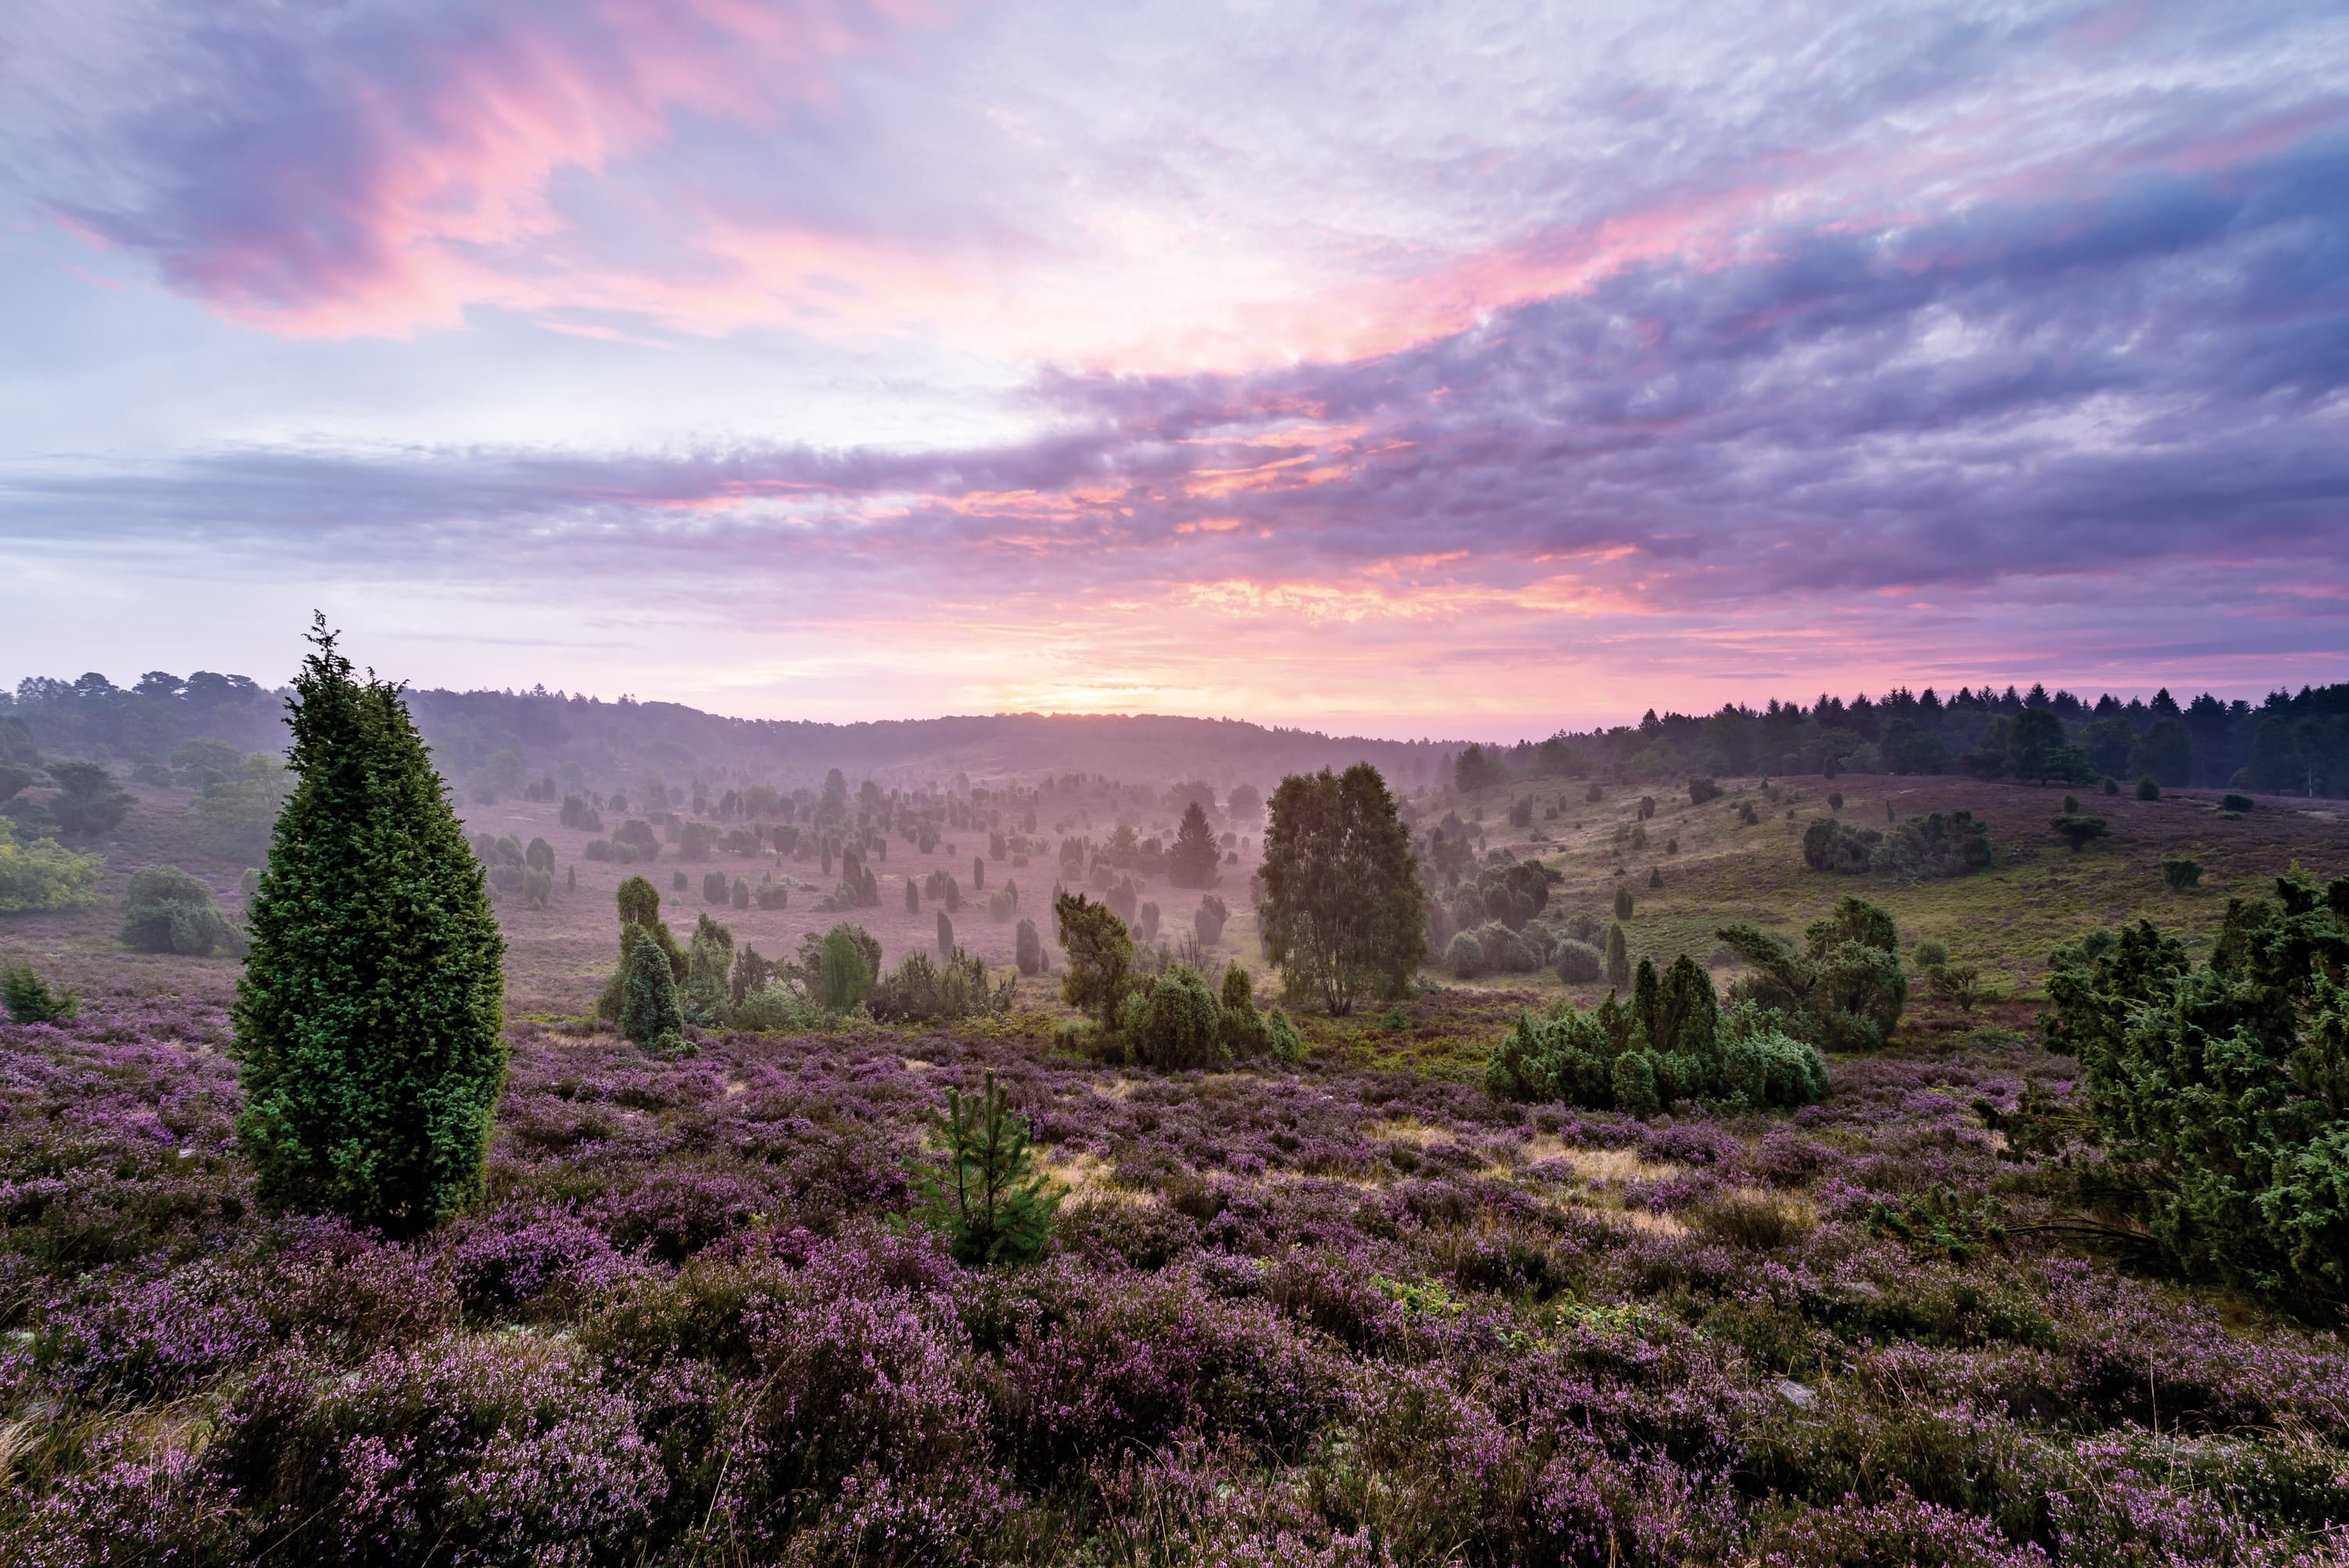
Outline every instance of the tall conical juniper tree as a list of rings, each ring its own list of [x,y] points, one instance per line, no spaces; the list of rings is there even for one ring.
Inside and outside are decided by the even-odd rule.
[[[486,898],[483,878],[396,686],[356,676],[320,615],[289,707],[295,788],[276,820],[270,859],[250,911],[251,945],[233,1011],[245,1101],[237,1131],[256,1171],[259,1199],[271,1210],[330,1210],[398,1237],[427,1231],[480,1194],[493,1111],[503,1084],[502,939]]]

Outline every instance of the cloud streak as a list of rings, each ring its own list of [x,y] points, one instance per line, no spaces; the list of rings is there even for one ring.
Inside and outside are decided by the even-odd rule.
[[[1740,670],[1816,684],[1982,676],[1983,648],[2030,676],[2318,678],[2344,656],[2349,590],[2349,27],[2321,8],[2266,7],[2222,27],[2190,8],[2022,7],[1992,23],[1963,13],[1778,12],[1713,36],[1695,19],[1559,26],[1506,11],[1396,12],[1390,35],[1278,20],[1236,49],[1237,15],[1051,27],[1031,14],[768,9],[708,0],[691,7],[440,13],[397,27],[356,10],[309,54],[214,36],[180,96],[99,95],[97,111],[47,116],[28,186],[34,204],[154,263],[163,283],[272,335],[411,333],[498,311],[627,351],[756,340],[850,377],[892,376],[897,344],[1003,366],[988,441],[823,444],[781,435],[628,449],[225,439],[185,452],[0,465],[0,549],[54,562],[103,547],[450,594],[528,581],[615,618],[652,595],[796,657],[846,638],[923,707],[1014,705],[1043,692],[1157,693],[1165,705],[1288,716],[1409,707],[1600,716],[1592,689],[1646,680],[1691,707],[1757,695]],[[198,101],[247,105],[177,140]],[[113,171],[73,202],[58,195],[83,165]]]

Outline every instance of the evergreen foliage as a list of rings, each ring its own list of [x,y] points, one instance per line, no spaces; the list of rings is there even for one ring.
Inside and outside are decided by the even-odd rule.
[[[1253,981],[1247,971],[1237,961],[1228,962],[1221,980],[1218,997],[1225,1047],[1233,1057],[1245,1060],[1263,1053],[1271,1046],[1265,1018],[1255,1006]]]
[[[491,1122],[505,1078],[501,940],[476,863],[396,686],[357,677],[319,617],[289,707],[295,787],[277,822],[269,863],[250,912],[251,946],[232,1013],[246,1100],[237,1126],[264,1204],[270,1209],[330,1209],[393,1234],[416,1234],[440,1222],[481,1194]]]
[[[1020,975],[1032,976],[1041,972],[1044,961],[1043,948],[1039,933],[1032,919],[1023,917],[1019,921],[1015,933],[1015,965]]]
[[[1267,954],[1283,971],[1291,995],[1316,993],[1331,1016],[1346,1016],[1362,993],[1399,996],[1425,955],[1425,901],[1406,828],[1379,772],[1367,764],[1357,764],[1340,775],[1289,776],[1274,793],[1261,869],[1260,922]]]
[[[1585,942],[1568,938],[1558,943],[1554,957],[1554,966],[1561,983],[1568,985],[1587,985],[1598,982],[1605,973],[1605,958],[1599,949]]]
[[[75,994],[53,988],[28,965],[12,964],[0,970],[0,1008],[14,1024],[31,1025],[54,1023],[72,1019],[78,1012],[78,998]]]
[[[2092,841],[2106,835],[2108,830],[2106,820],[2101,818],[2065,813],[2051,820],[2051,828],[2065,841],[2074,853],[2080,852]]]
[[[942,1023],[1010,1011],[1018,986],[1016,976],[1007,973],[999,984],[990,980],[985,962],[957,948],[941,964],[920,951],[906,956],[895,973],[881,978],[872,988],[866,1004],[874,1019],[884,1022]]]
[[[1898,935],[1889,915],[1864,901],[1846,896],[1829,918],[1811,923],[1802,950],[1751,925],[1723,927],[1718,937],[1754,966],[1754,973],[1733,988],[1733,1000],[1749,1000],[1782,1015],[1788,1031],[1829,1051],[1877,1049],[1889,1042],[1907,1003],[1908,978],[1898,958]]]
[[[1027,1264],[1041,1257],[1049,1243],[1061,1192],[1036,1169],[1026,1122],[1010,1112],[991,1068],[986,1071],[980,1094],[973,1099],[950,1087],[946,1112],[933,1116],[934,1131],[946,1154],[944,1168],[918,1160],[912,1168],[916,1215],[947,1234],[951,1254],[967,1267]]]
[[[1723,1014],[1704,970],[1684,954],[1661,975],[1644,959],[1629,1005],[1613,996],[1588,1013],[1560,1001],[1544,1016],[1525,1016],[1488,1057],[1485,1084],[1496,1096],[1527,1101],[1557,1100],[1646,1118],[1692,1099],[1751,1109],[1803,1105],[1825,1097],[1826,1068],[1816,1048],[1788,1036],[1779,1014],[1746,1002]]]
[[[621,1017],[628,965],[627,926],[636,925],[670,965],[672,985],[682,984],[687,973],[687,955],[659,915],[661,897],[657,887],[646,877],[636,875],[626,879],[616,891],[616,903],[623,934],[620,965],[597,999],[596,1016],[604,1022],[617,1022]]]
[[[1486,965],[1483,944],[1473,932],[1463,931],[1454,936],[1447,947],[1444,960],[1446,967],[1454,977],[1464,980],[1476,978],[1485,973]]]
[[[877,944],[860,928],[840,923],[833,927],[821,941],[817,953],[817,984],[825,1008],[832,1013],[845,1013],[864,1001],[879,966]]]
[[[1632,976],[1626,936],[1619,923],[1610,923],[1607,930],[1604,952],[1605,980],[1610,987],[1619,990],[1628,986]]]
[[[1177,887],[1206,888],[1216,882],[1222,854],[1201,804],[1195,799],[1186,805],[1167,858],[1168,881]]]
[[[644,1049],[659,1056],[677,1056],[685,1052],[684,1016],[674,975],[666,954],[646,927],[632,921],[623,927],[616,1021],[623,1036]]]
[[[1804,861],[1814,870],[1844,874],[1873,873],[1911,882],[1953,877],[1989,868],[1995,861],[1986,825],[1966,810],[1908,819],[1889,834],[1826,818],[1816,818],[1806,829],[1803,844]]]
[[[1178,962],[1155,980],[1147,994],[1147,1005],[1138,1026],[1125,1041],[1135,1060],[1142,1066],[1166,1071],[1218,1067],[1229,1059],[1224,1042],[1223,1018],[1218,1000],[1196,968]]]
[[[1062,1000],[1093,1017],[1103,1028],[1114,1027],[1118,1006],[1126,991],[1133,955],[1131,936],[1114,911],[1079,893],[1059,893],[1053,901],[1060,942],[1070,960],[1062,980]]]
[[[1264,1015],[1268,1047],[1272,1057],[1282,1063],[1293,1065],[1302,1059],[1303,1043],[1292,1019],[1282,1008],[1275,1007]]]
[[[1194,915],[1194,934],[1201,948],[1212,948],[1218,943],[1229,917],[1229,908],[1220,897],[1209,892],[1203,898]]]
[[[733,999],[731,977],[735,963],[735,942],[730,929],[712,920],[705,911],[698,918],[696,930],[687,950],[687,973],[676,1001],[687,1022],[702,1027],[720,1027],[730,1020]]]
[[[2193,965],[2180,943],[2142,920],[2114,937],[2105,932],[2055,954],[2049,985],[2048,1046],[2078,1054],[2093,1116],[2110,1161],[2127,1175],[2148,1230],[2179,1269],[2333,1313],[2349,1302],[2349,877],[2321,888],[2296,872],[2276,879],[2274,899],[2233,900],[2207,965]]]

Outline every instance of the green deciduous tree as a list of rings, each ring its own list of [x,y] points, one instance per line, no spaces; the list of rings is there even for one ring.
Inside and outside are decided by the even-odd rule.
[[[59,793],[48,803],[48,811],[67,842],[88,843],[120,825],[135,799],[103,766],[91,761],[77,760],[52,764],[47,770]]]
[[[396,686],[356,675],[320,617],[289,705],[295,786],[276,825],[270,858],[250,913],[251,947],[232,1012],[246,1101],[237,1125],[264,1204],[274,1209],[331,1209],[394,1234],[415,1234],[440,1222],[481,1193],[488,1137],[505,1076],[501,938],[474,860]]]
[[[173,865],[145,866],[131,876],[123,899],[119,940],[135,951],[205,956],[218,949],[241,950],[243,940],[216,906],[210,887],[191,874]]]
[[[243,758],[229,770],[209,779],[201,796],[190,807],[199,842],[207,853],[240,865],[257,865],[268,853],[274,824],[290,787],[285,769],[272,757],[257,754]]]
[[[10,820],[0,817],[0,914],[78,907],[97,902],[96,887],[106,862],[101,855],[75,853],[43,837],[20,843]]]
[[[1425,909],[1409,835],[1381,775],[1368,764],[1356,764],[1341,775],[1291,776],[1284,779],[1273,797],[1261,870],[1260,924],[1269,958],[1282,968],[1291,994],[1316,994],[1332,1016],[1346,1016],[1362,993],[1399,995],[1425,955]]]

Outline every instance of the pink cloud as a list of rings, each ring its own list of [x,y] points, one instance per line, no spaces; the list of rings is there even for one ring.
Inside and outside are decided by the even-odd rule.
[[[288,335],[399,335],[458,323],[469,304],[540,311],[582,303],[562,248],[569,236],[555,190],[566,175],[603,176],[617,160],[658,140],[680,112],[767,122],[785,103],[823,100],[833,63],[872,49],[916,15],[909,7],[832,0],[780,7],[731,0],[586,0],[565,7],[504,7],[392,25],[357,20],[323,38],[296,42],[305,76],[278,101],[238,103],[187,148],[157,151],[186,160],[160,177],[188,181],[134,213],[67,212],[79,227],[158,251],[170,280],[235,319]]]

